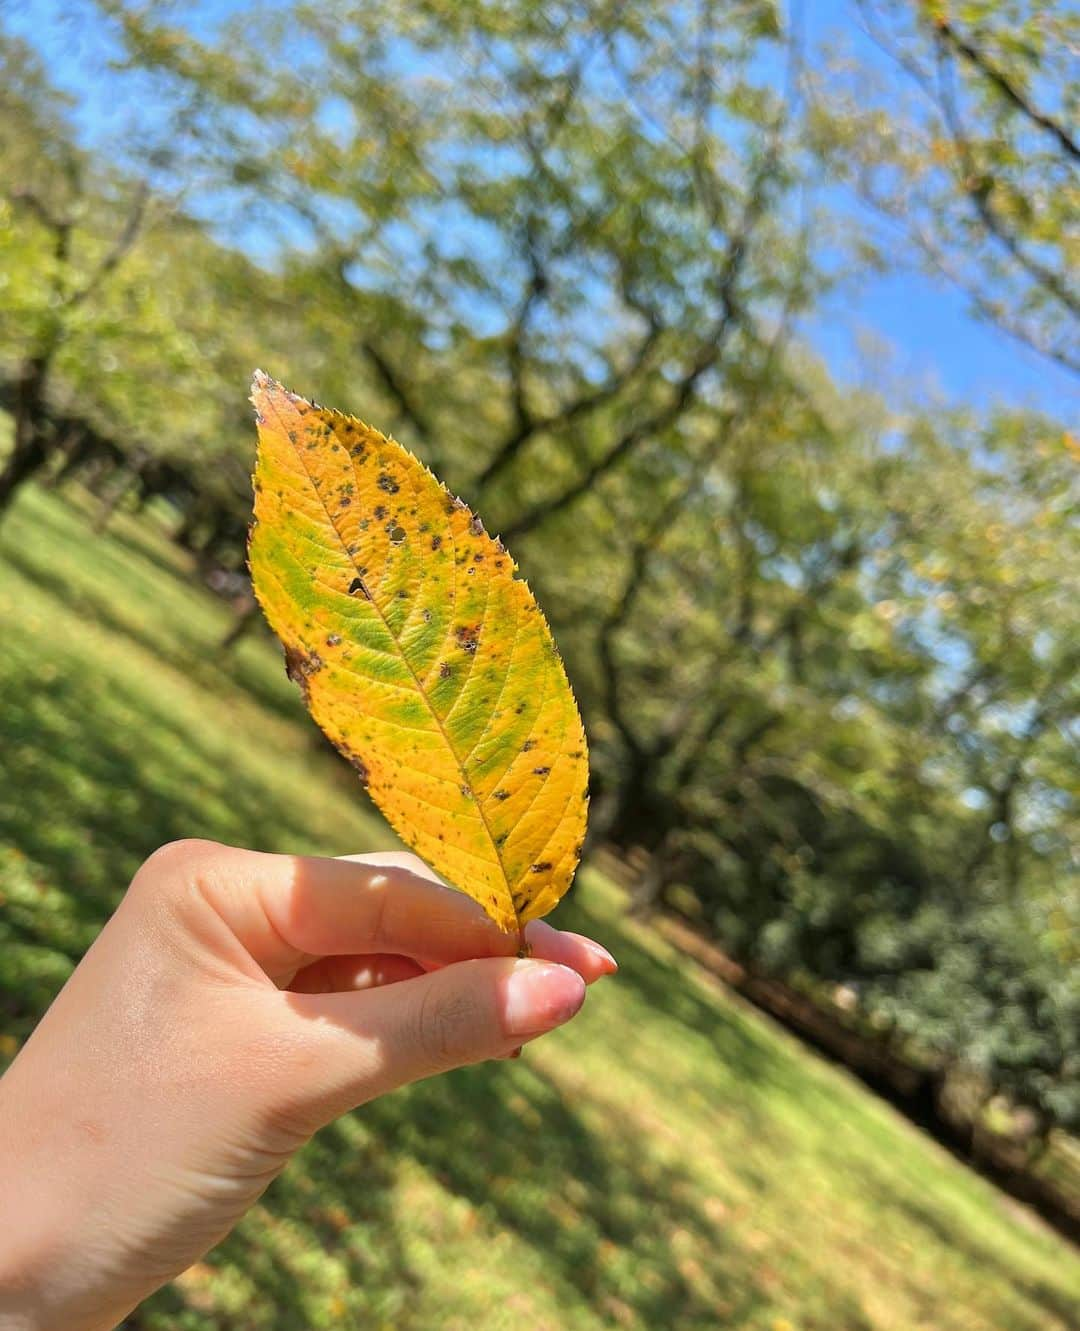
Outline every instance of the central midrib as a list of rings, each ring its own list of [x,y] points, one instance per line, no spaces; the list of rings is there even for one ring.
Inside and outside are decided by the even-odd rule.
[[[512,889],[493,834],[480,799],[474,790],[466,769],[426,692],[399,639],[375,599],[371,597],[369,602],[398,651],[439,732],[457,764],[463,782],[471,792],[484,829],[503,877],[507,897],[516,919],[517,911],[513,904]],[[359,566],[348,550],[348,545],[319,489],[299,447],[290,440],[304,472],[350,564],[359,576]],[[286,440],[289,435],[276,402],[270,399]],[[355,477],[359,480],[355,462],[346,448]],[[452,525],[449,533],[456,549]]]

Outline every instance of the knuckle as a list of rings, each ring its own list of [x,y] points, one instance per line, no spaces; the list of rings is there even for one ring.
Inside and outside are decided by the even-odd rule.
[[[136,881],[151,879],[174,881],[179,878],[193,876],[220,854],[221,848],[216,842],[195,838],[187,838],[166,843],[151,854],[141,867],[136,877]]]
[[[481,1027],[475,999],[465,990],[435,983],[428,987],[421,1001],[418,1016],[417,1046],[425,1065],[437,1070],[442,1070],[470,1061]]]
[[[196,838],[189,838],[167,843],[155,851],[143,864],[132,881],[128,894],[134,905],[152,917],[162,920],[195,920],[204,910],[204,903],[213,896],[212,886],[227,849],[215,842]]]

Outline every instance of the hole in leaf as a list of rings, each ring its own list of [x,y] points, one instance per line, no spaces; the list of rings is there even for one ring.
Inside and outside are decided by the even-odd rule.
[[[407,534],[404,528],[397,524],[395,524],[389,528],[388,536],[392,544],[399,545],[405,541]]]

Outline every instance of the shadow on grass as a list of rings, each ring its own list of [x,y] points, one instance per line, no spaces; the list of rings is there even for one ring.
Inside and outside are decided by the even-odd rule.
[[[292,722],[303,714],[297,691],[272,679],[250,648],[254,642],[273,648],[271,634],[260,624],[252,631],[251,640],[225,652],[220,644],[230,626],[226,608],[195,580],[160,559],[154,563],[187,596],[196,588],[221,615],[220,631],[195,635],[175,621],[129,616],[116,609],[115,582],[130,581],[131,570],[110,552],[110,543],[118,541],[112,533],[106,538],[95,536],[87,527],[86,538],[95,542],[95,559],[106,564],[110,578],[99,587],[84,581],[75,586],[59,570],[46,564],[8,538],[2,545],[2,559],[27,580],[64,607],[65,614],[83,615],[114,634],[126,638],[209,688],[219,688],[224,680],[246,691],[258,705]],[[38,536],[70,544],[72,534],[69,523],[61,523],[47,509],[40,518]],[[144,584],[132,589],[132,601],[153,605],[160,599],[160,576],[154,588]],[[135,558],[147,557],[137,542],[119,541]]]
[[[907,1220],[925,1232],[928,1243],[961,1253],[975,1270],[1001,1271],[1002,1255],[977,1241],[968,1226],[961,1223],[950,1224],[942,1212],[908,1194],[899,1192],[894,1188],[884,1188],[879,1190],[882,1210],[892,1209],[903,1214]],[[1054,1319],[1053,1325],[1068,1328],[1076,1326],[1077,1304],[1064,1290],[1049,1285],[1043,1281],[1030,1279],[1014,1269],[1007,1272],[1009,1283],[1023,1300],[1034,1307],[1024,1308],[999,1306],[1000,1331],[1042,1331],[1050,1325],[1035,1309]]]
[[[81,496],[70,492],[57,495],[85,522],[98,540],[107,540],[120,546],[137,559],[149,563],[162,573],[173,578],[195,578],[195,559],[173,540],[166,523],[157,516],[140,518],[125,511],[116,515],[104,532],[94,532],[93,522],[96,515],[92,511],[92,501],[80,502]],[[167,544],[168,554],[162,550],[163,543]]]
[[[172,1331],[179,1327],[217,1328],[228,1331],[258,1327],[258,1331],[310,1331],[317,1326],[363,1331],[370,1327],[410,1328],[420,1281],[410,1266],[395,1210],[396,1162],[370,1134],[359,1147],[347,1119],[325,1128],[273,1185],[259,1207],[184,1278],[156,1293],[122,1324],[121,1331]],[[212,1279],[235,1285],[237,1277],[255,1288],[239,1310],[213,1292]]]
[[[703,1209],[700,1182],[681,1166],[657,1159],[636,1123],[589,1091],[589,1103],[602,1111],[603,1129],[593,1131],[583,1123],[573,1096],[529,1060],[528,1051],[520,1062],[463,1070],[434,1081],[421,1083],[361,1111],[388,1145],[421,1164],[447,1191],[470,1200],[501,1229],[509,1230],[538,1251],[555,1297],[589,1304],[601,1319],[625,1319],[646,1327],[714,1328],[722,1317],[740,1324],[761,1303],[761,1292],[746,1283],[745,1253],[731,1247],[718,1218],[711,1218]]]
[[[492,1233],[506,1230],[534,1249],[559,1307],[588,1306],[595,1324],[692,1331],[760,1322],[771,1306],[758,1259],[728,1236],[723,1211],[679,1146],[666,1150],[663,1135],[641,1127],[646,1109],[656,1118],[692,1083],[707,1097],[706,1122],[739,1117],[746,1147],[729,1168],[751,1192],[775,1185],[756,1165],[756,1150],[782,1159],[788,1142],[776,1124],[776,1093],[831,1123],[838,1111],[793,1059],[779,1058],[773,1037],[694,985],[683,962],[659,955],[574,896],[559,912],[558,925],[596,935],[619,955],[628,1021],[654,1026],[651,1046],[618,1051],[640,1071],[656,1056],[658,1017],[696,1034],[702,1063],[667,1086],[662,1059],[648,1069],[659,1088],[639,1117],[605,1099],[603,1087],[574,1085],[529,1060],[472,1069],[410,1088],[324,1130],[271,1189],[262,1208],[205,1260],[209,1274],[238,1274],[255,1288],[249,1308],[228,1314],[201,1307],[197,1282],[162,1292],[126,1325],[132,1328],[306,1331],[315,1326],[433,1331],[430,1312],[421,1320],[422,1282],[407,1253],[418,1224],[401,1210],[399,1178],[417,1164]],[[3,945],[27,958],[0,987],[0,1010],[5,1030],[29,1031],[93,929],[103,922],[141,858],[157,844],[194,832],[268,849],[305,843],[307,831],[280,794],[229,764],[227,743],[200,748],[166,701],[133,677],[95,681],[64,644],[61,620],[44,669],[25,647],[0,662],[0,839],[18,846],[61,888],[64,905],[5,907]],[[136,577],[129,594],[139,615],[118,610],[117,591],[132,574],[116,547],[104,561],[114,585],[70,587],[64,577],[18,548],[4,556],[57,603],[84,613],[215,689],[226,676],[276,713],[298,715],[251,645],[221,666],[187,625],[171,624],[154,600],[162,586]],[[897,1199],[881,1177],[881,1206],[904,1206],[932,1243],[949,1244],[983,1270],[1001,1259],[912,1198]],[[801,1328],[859,1331],[868,1324],[844,1292],[842,1271],[826,1291],[833,1304],[830,1321],[802,1318]],[[1048,1315],[1069,1324],[1065,1295],[1039,1281],[1016,1279],[1016,1286]],[[346,1301],[341,1309],[326,1303],[311,1263],[332,1262]],[[43,543],[72,544],[71,524],[49,513]],[[1009,1331],[1035,1331],[1032,1319],[1010,1309]]]
[[[115,678],[98,679],[75,658],[54,654],[47,671],[28,678],[25,659],[9,658],[0,668],[0,686],[5,698],[0,736],[0,845],[14,846],[60,890],[64,915],[83,927],[57,936],[58,907],[48,903],[3,911],[0,932],[5,948],[48,948],[77,962],[87,931],[104,924],[145,855],[170,840],[197,835],[258,848],[283,850],[306,846],[311,836],[302,813],[247,769],[242,774],[228,762],[228,736],[210,750],[151,692]],[[49,996],[17,984],[1,1004],[7,1029],[24,1035],[39,1017]],[[13,871],[0,862],[0,874]]]
[[[699,1035],[703,1046],[702,1065],[694,1073],[695,1084],[718,1095],[718,1112],[741,1117],[760,1137],[765,1131],[760,1115],[763,1102],[768,1102],[768,1118],[772,1118],[778,1095],[804,1106],[808,1099],[821,1102],[823,1112],[833,1113],[835,1109],[827,1087],[815,1085],[806,1075],[805,1065],[795,1058],[777,1058],[776,1035],[760,1020],[745,1020],[733,995],[727,990],[713,992],[695,983],[696,966],[683,956],[667,956],[662,945],[657,951],[638,940],[639,926],[590,909],[588,896],[574,890],[560,906],[554,924],[596,938],[613,952],[619,963],[618,983],[631,989],[636,1000],[647,1010],[650,1021],[657,1015]],[[723,1084],[709,1080],[716,1070],[723,1074]],[[731,1080],[738,1085],[738,1099],[731,1097]]]
[[[602,1132],[584,1126],[569,1095],[526,1060],[518,1064],[481,1067],[417,1086],[365,1108],[356,1121],[377,1139],[360,1152],[348,1141],[348,1122],[325,1130],[267,1195],[264,1223],[249,1222],[206,1259],[212,1270],[236,1269],[257,1286],[260,1312],[250,1323],[268,1331],[303,1331],[319,1322],[304,1254],[325,1253],[342,1269],[356,1306],[327,1324],[411,1326],[417,1279],[408,1266],[392,1209],[396,1168],[414,1159],[446,1189],[537,1249],[557,1294],[592,1305],[603,1320],[631,1317],[637,1325],[697,1330],[716,1326],[719,1317],[746,1318],[761,1296],[747,1281],[745,1254],[729,1254],[721,1225],[703,1211],[699,1185],[688,1171],[658,1162],[643,1146],[642,1132],[616,1108],[604,1108]],[[0,771],[0,839],[16,845],[62,887],[73,916],[87,929],[102,923],[140,860],[154,846],[194,831],[252,845],[278,845],[305,830],[290,826],[287,808],[251,782],[241,782],[216,753],[202,752],[165,703],[133,682],[93,679],[78,660],[56,654],[48,675],[18,682],[8,675]],[[725,1057],[741,1060],[740,1075],[751,1081],[768,1053],[688,990],[676,971],[626,938],[618,945],[625,979],[652,1004],[725,1040]],[[20,982],[2,995],[5,1027],[27,1034],[51,996],[48,980],[35,988]],[[15,918],[18,945],[49,946],[75,962],[86,940],[57,937],[53,910]],[[186,1287],[163,1292],[129,1326],[176,1326],[198,1309],[199,1293]],[[564,926],[593,927],[579,905],[560,921]],[[298,1261],[291,1260],[281,1232],[293,1235]],[[195,1325],[244,1326],[240,1320],[207,1321]]]
[[[259,1307],[251,1322],[263,1331],[304,1331],[323,1322],[309,1267],[288,1261],[289,1239],[298,1252],[321,1252],[332,1260],[349,1302],[324,1323],[354,1329],[383,1324],[399,1331],[431,1331],[430,1304],[438,1302],[438,1291],[427,1291],[427,1317],[416,1307],[421,1282],[407,1259],[401,1229],[417,1230],[417,1219],[394,1212],[394,1179],[405,1160],[419,1164],[448,1194],[468,1200],[492,1235],[505,1231],[538,1250],[548,1294],[556,1305],[579,1313],[584,1306],[598,1322],[679,1331],[712,1331],[722,1324],[747,1325],[768,1301],[750,1277],[745,1253],[726,1238],[720,1220],[710,1217],[701,1204],[700,1185],[686,1171],[652,1158],[634,1127],[612,1111],[603,1131],[590,1131],[556,1083],[527,1061],[484,1065],[411,1086],[324,1130],[271,1187],[263,1203],[269,1223],[242,1226],[206,1259],[218,1274],[233,1268],[258,1285]],[[157,1295],[126,1325],[132,1329],[178,1325],[183,1311],[200,1305],[184,1286]],[[214,1319],[199,1326],[247,1327],[248,1321]],[[366,1143],[358,1151],[352,1131],[361,1124]]]

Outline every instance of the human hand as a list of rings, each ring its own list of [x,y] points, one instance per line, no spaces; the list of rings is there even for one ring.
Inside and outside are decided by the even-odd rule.
[[[534,921],[525,931],[533,957],[516,960],[517,940],[499,931],[470,899],[439,884],[415,856],[394,853],[335,860],[260,854],[197,840],[164,846],[143,865],[118,908],[0,1083],[0,1331],[99,1331],[113,1326],[143,1298],[192,1263],[225,1235],[316,1129],[347,1110],[406,1083],[462,1065],[502,1056],[573,1017],[584,1001],[585,985],[616,968],[599,944]]]

